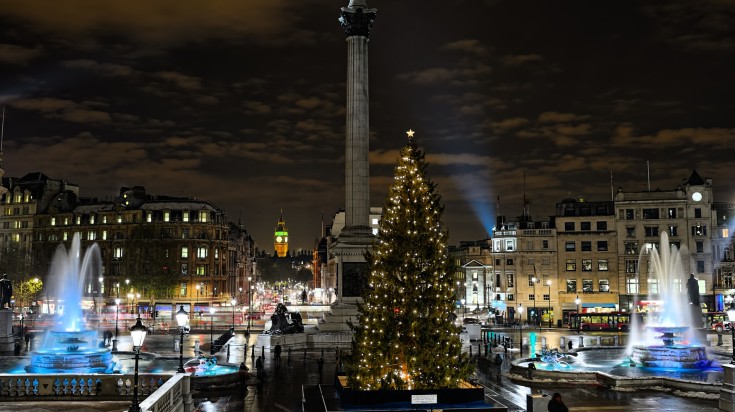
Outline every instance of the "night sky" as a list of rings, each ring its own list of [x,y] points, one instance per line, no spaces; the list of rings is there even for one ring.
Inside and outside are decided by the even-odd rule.
[[[430,164],[428,171],[446,205],[443,220],[450,232],[450,244],[484,238],[491,230],[499,196],[501,215],[521,214],[524,184],[533,217],[547,219],[557,202],[570,197],[610,201],[612,180],[627,191],[647,190],[647,161],[652,189],[673,189],[694,170],[714,181],[715,200],[735,203],[735,32],[735,2],[731,0],[605,1],[367,1],[378,13],[370,39],[371,206],[383,206],[397,156],[411,127]],[[198,197],[223,208],[232,221],[242,220],[259,247],[272,252],[272,233],[282,208],[290,234],[291,249],[312,249],[319,234],[322,211],[327,222],[344,204],[344,150],[346,41],[337,19],[348,1],[220,0],[198,1],[0,0],[0,103],[7,105],[3,148],[6,177],[37,171],[81,185],[81,196],[113,197],[121,186],[144,185],[149,193]]]

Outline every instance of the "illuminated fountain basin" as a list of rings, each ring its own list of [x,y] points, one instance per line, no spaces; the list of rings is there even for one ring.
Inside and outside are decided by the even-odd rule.
[[[76,331],[72,332],[62,331],[49,331],[45,336],[42,348],[31,353],[31,363],[25,367],[26,371],[32,373],[110,373],[114,372],[115,366],[110,349],[104,348],[98,348],[97,331]]]
[[[655,332],[663,334],[659,337],[663,342],[663,345],[634,345],[630,358],[634,364],[650,368],[693,369],[704,369],[712,366],[712,360],[708,359],[707,353],[705,347],[700,345],[685,344],[675,343],[682,340],[677,334],[682,334],[688,331],[689,327],[685,326],[679,327],[653,326],[648,328]]]
[[[60,320],[55,329],[47,332],[36,350],[31,352],[31,362],[24,370],[33,373],[109,373],[115,370],[111,349],[100,346],[96,330],[83,330],[84,322],[81,304],[85,284],[90,280],[95,280],[102,275],[101,255],[97,243],[93,244],[82,254],[81,244],[79,234],[74,234],[69,250],[61,243],[55,252],[49,274],[49,290],[56,298],[58,315]]]

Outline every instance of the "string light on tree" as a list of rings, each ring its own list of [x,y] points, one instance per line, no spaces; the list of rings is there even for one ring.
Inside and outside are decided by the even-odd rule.
[[[348,380],[351,387],[364,390],[379,389],[435,389],[456,387],[472,373],[473,368],[466,356],[461,353],[460,330],[453,322],[454,287],[455,264],[447,258],[447,234],[443,231],[440,219],[443,209],[440,196],[435,192],[435,185],[426,175],[427,161],[414,140],[415,131],[407,130],[408,142],[401,150],[394,172],[394,180],[389,190],[379,230],[379,240],[367,257],[370,273],[363,303],[360,307],[359,325],[353,325],[354,333],[352,363],[348,371]]]

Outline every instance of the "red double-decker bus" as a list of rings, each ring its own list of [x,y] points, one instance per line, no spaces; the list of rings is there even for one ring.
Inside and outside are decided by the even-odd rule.
[[[639,325],[643,325],[643,319],[642,314],[638,313],[622,312],[606,312],[604,313],[572,313],[569,315],[570,323],[570,329],[589,331],[593,330],[612,331],[628,331],[631,326],[631,318],[633,317],[637,320]]]

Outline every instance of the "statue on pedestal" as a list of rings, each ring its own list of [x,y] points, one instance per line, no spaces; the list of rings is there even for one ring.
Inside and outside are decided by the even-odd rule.
[[[700,298],[699,287],[698,282],[696,278],[694,278],[694,274],[690,274],[690,277],[686,284],[689,301],[690,303],[698,308],[700,307]]]
[[[11,309],[11,299],[13,291],[12,290],[12,282],[8,279],[7,274],[4,274],[0,280],[0,310],[7,309]]]

